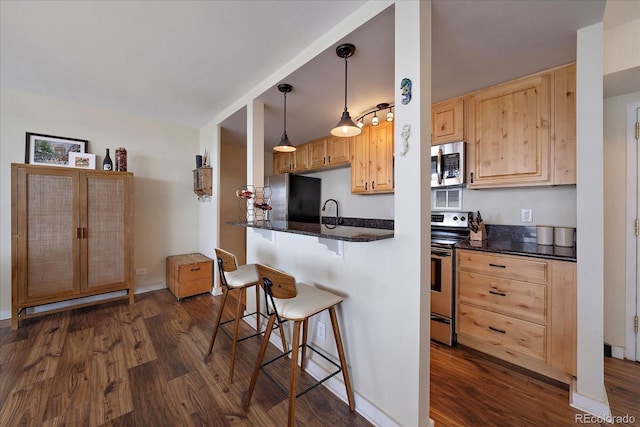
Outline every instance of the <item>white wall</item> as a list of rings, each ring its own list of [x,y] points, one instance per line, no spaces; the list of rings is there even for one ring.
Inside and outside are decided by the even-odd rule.
[[[74,103],[1,88],[0,94],[0,318],[10,317],[11,297],[11,192],[10,163],[24,163],[25,133],[31,132],[85,139],[89,140],[88,152],[97,154],[96,164],[100,167],[107,147],[113,154],[117,147],[124,146],[128,152],[128,171],[134,172],[134,262],[136,268],[147,268],[147,275],[135,277],[136,289],[165,283],[165,257],[169,255],[197,251],[197,226],[198,202],[192,188],[192,171],[195,167],[195,155],[198,151],[198,130]]]
[[[626,223],[626,148],[627,144],[626,127],[626,105],[630,102],[640,102],[640,92],[627,94],[604,99],[604,202],[605,209],[604,216],[604,342],[619,347],[625,347],[625,304],[626,280],[625,276],[626,266],[625,241],[627,233],[631,232],[631,225]]]

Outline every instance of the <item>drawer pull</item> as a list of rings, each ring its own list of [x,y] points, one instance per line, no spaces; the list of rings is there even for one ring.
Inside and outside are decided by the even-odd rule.
[[[190,272],[191,270],[192,272],[195,271],[199,271],[200,269],[200,267],[196,267],[198,268],[191,268]]]
[[[497,264],[489,263],[489,266],[499,268],[506,268],[506,266],[505,265],[501,265]]]
[[[506,331],[504,330],[499,329],[489,326],[489,330],[500,333],[505,334],[506,334]]]
[[[489,291],[489,293],[494,295],[501,296],[506,296],[506,293],[502,292],[501,292],[498,290],[493,290],[493,289]]]

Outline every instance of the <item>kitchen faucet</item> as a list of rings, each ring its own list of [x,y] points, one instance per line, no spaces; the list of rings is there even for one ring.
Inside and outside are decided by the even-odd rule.
[[[336,219],[335,226],[340,225],[342,222],[342,220],[339,215],[339,211],[338,202],[334,199],[327,199],[324,203],[322,209],[323,213],[326,209],[326,207],[327,203],[331,201],[335,203],[336,207]]]

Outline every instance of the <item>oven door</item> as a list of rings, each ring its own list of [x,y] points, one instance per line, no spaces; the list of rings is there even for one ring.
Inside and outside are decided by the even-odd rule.
[[[444,248],[432,247],[431,250],[431,314],[430,321],[431,339],[442,343],[451,346],[454,341],[453,308],[453,250]]]
[[[452,249],[437,248],[431,247],[431,312],[451,319],[453,310],[453,253]]]

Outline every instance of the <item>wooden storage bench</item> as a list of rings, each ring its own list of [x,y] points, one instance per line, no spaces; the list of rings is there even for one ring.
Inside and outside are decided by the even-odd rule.
[[[166,263],[167,275],[166,279],[168,287],[178,300],[187,297],[212,291],[212,278],[213,260],[199,253],[178,255],[168,256]]]

